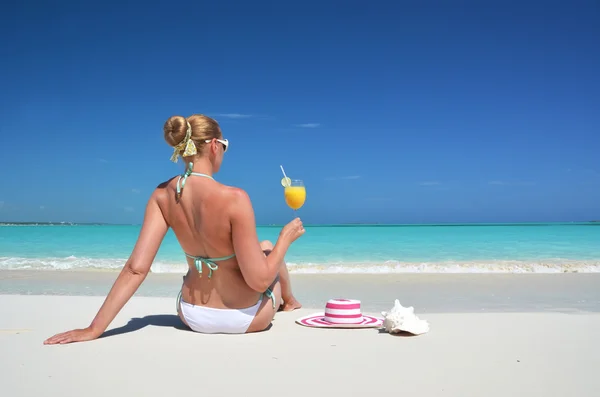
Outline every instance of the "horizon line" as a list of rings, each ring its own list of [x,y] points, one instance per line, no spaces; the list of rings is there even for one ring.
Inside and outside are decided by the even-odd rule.
[[[323,223],[305,224],[306,227],[328,227],[351,226],[446,226],[506,226],[513,225],[517,226],[532,225],[573,224],[600,224],[600,220],[589,220],[583,221],[538,221],[516,222],[442,222],[420,223],[385,223],[381,222],[371,223],[354,222],[342,223]],[[41,226],[45,225],[54,226],[142,226],[142,223],[117,223],[95,222],[58,222],[46,221],[42,222],[22,221],[0,221],[0,226],[9,226],[13,225],[17,226]],[[282,227],[286,224],[257,224],[256,227]]]

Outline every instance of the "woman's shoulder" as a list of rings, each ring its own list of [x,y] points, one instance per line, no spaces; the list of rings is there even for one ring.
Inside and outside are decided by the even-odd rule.
[[[178,176],[173,176],[167,180],[160,183],[159,183],[155,189],[155,192],[167,189],[174,181]]]
[[[223,185],[223,193],[233,200],[235,201],[242,200],[249,200],[249,196],[247,192],[243,189],[235,186]]]
[[[151,194],[150,199],[157,199],[159,200],[167,197],[172,193],[170,192],[175,190],[175,183],[176,176],[169,179],[159,183],[155,188]]]
[[[243,189],[239,187],[226,185],[221,185],[219,202],[223,203],[223,205],[233,212],[244,211],[252,210],[252,206],[249,194]]]

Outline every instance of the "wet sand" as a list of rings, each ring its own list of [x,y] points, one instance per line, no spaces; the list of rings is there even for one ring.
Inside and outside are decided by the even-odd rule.
[[[329,275],[291,274],[294,292],[307,308],[321,308],[326,300],[332,298],[345,298],[360,299],[366,310],[377,311],[386,310],[397,298],[405,305],[412,305],[420,312],[426,313],[463,312],[570,312],[575,311],[600,312],[600,274],[385,274],[381,275],[361,274]],[[0,294],[91,296],[106,296],[118,273],[111,271],[0,271]],[[182,281],[182,276],[178,274],[150,274],[134,296],[143,297],[163,297],[175,300]]]

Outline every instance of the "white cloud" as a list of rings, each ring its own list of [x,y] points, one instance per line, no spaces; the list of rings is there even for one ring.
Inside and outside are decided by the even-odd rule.
[[[46,207],[44,205],[40,205],[39,208],[40,210],[44,210]]]
[[[530,186],[535,185],[535,182],[521,181],[510,181],[495,180],[487,182],[489,185],[500,186]]]
[[[359,179],[362,177],[359,175],[349,175],[351,176],[333,177],[328,177],[324,179],[328,181],[343,180],[354,180]]]
[[[218,114],[215,116],[220,117],[233,119],[237,119],[250,118],[254,116],[249,114],[231,113],[221,113],[223,114]]]
[[[304,123],[302,124],[298,124],[294,125],[297,127],[304,128],[316,128],[320,126],[322,124],[318,123]]]
[[[139,194],[140,192],[140,190],[135,188],[131,189],[131,192],[135,194]]]

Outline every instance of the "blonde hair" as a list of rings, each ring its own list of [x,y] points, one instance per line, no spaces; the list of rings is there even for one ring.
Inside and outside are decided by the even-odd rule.
[[[195,114],[187,118],[180,116],[171,116],[165,123],[163,128],[165,141],[174,148],[174,152],[171,158],[172,161],[177,162],[179,156],[185,157],[197,154],[199,148],[206,144],[205,140],[210,140],[214,138],[218,139],[222,138],[222,133],[219,125],[217,121],[207,116],[199,114]]]

